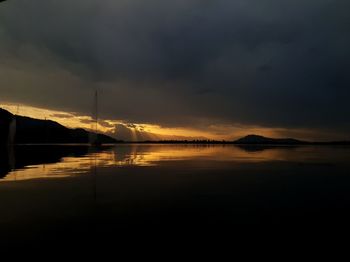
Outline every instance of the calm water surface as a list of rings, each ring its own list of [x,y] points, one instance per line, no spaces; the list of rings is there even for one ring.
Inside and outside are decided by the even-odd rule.
[[[117,172],[120,167],[148,167],[177,165],[184,162],[193,164],[191,168],[200,169],[221,169],[229,165],[236,166],[240,164],[249,164],[253,166],[262,163],[286,163],[302,165],[347,166],[350,154],[350,147],[326,147],[318,146],[302,147],[274,146],[270,147],[260,146],[209,145],[158,145],[132,144],[128,145],[106,146],[99,149],[93,149],[83,146],[66,145],[50,146],[19,146],[12,150],[4,152],[3,161],[1,167],[0,182],[17,181],[45,178],[55,178],[89,174],[97,168],[108,168]],[[216,163],[223,163],[222,167]]]
[[[350,147],[331,147],[321,146],[299,147],[242,147],[230,145],[128,145],[127,144],[93,149],[82,146],[18,146],[12,150],[5,149],[1,151],[0,175],[0,232],[3,237],[4,245],[11,243],[28,245],[59,241],[82,243],[93,234],[105,240],[118,234],[124,237],[147,232],[189,233],[218,232],[238,232],[255,229],[310,228],[326,230],[337,228],[346,229],[350,218],[348,210],[350,197]]]

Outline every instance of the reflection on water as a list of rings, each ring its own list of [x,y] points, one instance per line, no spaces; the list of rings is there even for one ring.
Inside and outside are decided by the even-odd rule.
[[[71,176],[88,173],[95,167],[116,167],[114,168],[129,166],[155,166],[170,163],[175,164],[180,161],[203,162],[207,164],[206,168],[210,167],[210,163],[219,162],[231,163],[232,164],[265,162],[270,161],[278,161],[293,162],[303,164],[345,164],[350,152],[350,148],[346,147],[338,147],[334,148],[324,147],[265,147],[255,146],[241,147],[230,145],[166,145],[124,144],[111,147],[104,147],[97,150],[84,146],[19,146],[15,148],[5,149],[0,151],[1,158],[0,169],[0,173],[1,181],[16,181],[41,178],[54,178]]]

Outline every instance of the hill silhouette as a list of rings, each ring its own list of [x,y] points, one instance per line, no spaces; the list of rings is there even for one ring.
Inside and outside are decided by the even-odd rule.
[[[56,122],[49,120],[42,120],[20,116],[16,116],[5,110],[0,108],[0,144],[6,144],[9,137],[9,131],[11,122],[15,119],[16,121],[16,134],[14,143],[19,144],[45,144],[72,143],[85,144],[90,142],[92,136],[97,136],[97,140],[102,143],[115,143],[119,141],[106,135],[93,133],[80,128],[74,129],[67,128]]]
[[[237,140],[236,140],[231,143],[238,145],[284,145],[291,146],[296,145],[294,146],[303,145],[343,145],[345,146],[350,145],[350,141],[328,141],[324,142],[314,141],[308,141],[300,140],[292,138],[271,138],[252,134],[254,135],[249,135]]]
[[[236,144],[280,144],[289,145],[302,144],[306,144],[310,142],[308,142],[291,138],[271,138],[258,135],[248,135],[244,137],[233,142]]]
[[[0,108],[0,144],[2,144],[7,143],[9,136],[9,130],[10,124],[13,119],[13,115],[9,112]]]

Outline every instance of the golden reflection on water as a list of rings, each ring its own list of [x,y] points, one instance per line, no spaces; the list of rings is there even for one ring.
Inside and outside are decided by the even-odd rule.
[[[129,145],[120,145],[97,152],[91,152],[81,156],[71,156],[63,157],[58,163],[31,165],[9,172],[1,181],[17,181],[44,178],[50,178],[67,177],[84,174],[91,173],[94,167],[102,168],[105,167],[116,168],[120,167],[141,166],[147,167],[160,165],[163,163],[178,161],[200,161],[209,163],[212,161],[218,162],[241,163],[254,163],[272,161],[304,162],[308,163],[337,160],[338,161],[342,159],[346,161],[344,152],[338,150],[338,154],[334,153],[330,154],[328,150],[312,147],[289,148],[279,147],[268,148],[256,147],[241,148],[233,145],[142,145],[133,144]],[[348,147],[345,151],[349,153]]]

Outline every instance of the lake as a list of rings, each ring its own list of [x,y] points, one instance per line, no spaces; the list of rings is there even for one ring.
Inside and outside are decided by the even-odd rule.
[[[138,239],[157,234],[167,236],[183,234],[197,236],[224,233],[238,236],[249,232],[305,229],[324,232],[338,229],[344,230],[348,228],[350,191],[350,147],[340,146],[311,146],[299,147],[269,146],[200,145],[121,144],[114,146],[107,146],[97,149],[77,145],[35,146],[18,146],[14,148],[1,150],[0,177],[0,225],[1,243],[3,247],[14,245],[39,246],[49,243],[94,243],[108,239]]]

